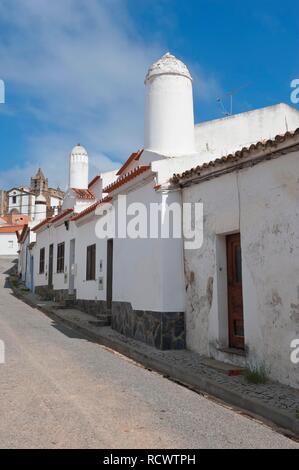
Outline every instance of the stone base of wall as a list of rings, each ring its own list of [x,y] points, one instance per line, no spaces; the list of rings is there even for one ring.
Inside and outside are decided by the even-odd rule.
[[[42,298],[44,300],[53,300],[53,292],[55,292],[46,285],[44,286],[36,286],[35,289],[35,294]]]
[[[185,339],[185,321],[183,312],[155,312],[149,311],[133,310],[131,304],[127,302],[113,302],[112,307],[112,328],[124,335],[138,340],[162,350],[177,349],[184,349],[186,344]]]
[[[68,290],[69,289],[53,289],[49,288],[46,284],[46,286],[36,286],[35,289],[35,294],[39,295],[42,299],[47,300],[52,300],[59,303],[65,303],[63,302],[68,301],[72,298],[75,298],[75,292],[71,297]]]
[[[57,289],[53,290],[53,299],[54,301],[59,303],[63,303],[67,300],[69,299],[69,293],[68,289]]]
[[[106,315],[107,313],[107,301],[93,300],[77,299],[75,302],[77,308],[91,315],[97,316],[102,315]]]

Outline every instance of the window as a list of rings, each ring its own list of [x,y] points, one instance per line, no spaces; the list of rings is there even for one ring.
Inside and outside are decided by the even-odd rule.
[[[14,241],[13,240],[9,240],[8,243],[8,247],[9,249],[13,249],[14,247]]]
[[[86,269],[86,280],[95,280],[95,275],[96,255],[96,245],[94,244],[87,247]]]
[[[65,244],[63,243],[61,243],[57,245],[57,273],[63,273],[64,271],[64,260],[65,248]]]
[[[40,253],[39,266],[39,274],[43,274],[45,270],[45,248],[41,248],[43,249],[40,249]]]
[[[13,196],[12,199],[12,203],[15,204],[16,204],[17,200],[17,196]]]

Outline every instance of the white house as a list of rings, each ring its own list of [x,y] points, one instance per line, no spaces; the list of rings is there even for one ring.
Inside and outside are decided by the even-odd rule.
[[[192,79],[186,65],[168,53],[150,67],[146,77],[145,124],[144,148],[134,152],[118,171],[97,176],[88,184],[88,154],[82,146],[75,146],[70,157],[69,188],[64,199],[63,210],[58,216],[44,220],[34,227],[36,242],[34,246],[34,285],[37,293],[61,300],[73,299],[81,309],[96,315],[119,332],[161,349],[188,348],[209,356],[239,363],[246,361],[265,362],[274,378],[298,387],[298,373],[290,363],[288,344],[298,333],[298,290],[295,285],[298,274],[298,178],[297,129],[299,125],[299,112],[286,105],[279,105],[223,118],[194,126],[192,87]],[[186,249],[179,224],[179,236],[165,237],[171,217],[171,207],[181,208],[183,203],[203,203],[203,245],[194,249]],[[238,281],[233,287],[227,283],[229,266]],[[158,227],[152,225],[153,208],[158,208]],[[235,309],[230,310],[228,303],[237,298]],[[234,261],[231,268],[227,260],[227,252]],[[129,225],[122,225],[123,213]]]
[[[19,247],[18,242],[18,232],[22,230],[23,227],[19,225],[12,225],[4,224],[0,226],[0,256],[17,256]]]
[[[299,268],[299,214],[298,210],[299,194],[298,176],[299,172],[299,128],[275,139],[257,143],[234,154],[194,168],[174,177],[175,186],[181,188],[183,202],[202,202],[204,211],[203,244],[199,249],[184,251],[186,285],[186,325],[187,347],[204,355],[241,365],[250,364],[260,366],[265,365],[273,379],[299,387],[299,367],[290,361],[291,342],[299,336],[299,292],[298,288]]]

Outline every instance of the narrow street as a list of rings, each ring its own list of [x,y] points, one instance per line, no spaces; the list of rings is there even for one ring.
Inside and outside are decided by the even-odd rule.
[[[299,444],[275,432],[263,424],[243,416],[139,366],[124,357],[81,337],[74,331],[54,322],[41,312],[30,307],[14,297],[6,281],[7,271],[11,266],[11,260],[2,258],[0,262],[0,338],[5,344],[5,364],[0,364],[0,448],[247,448],[299,448]]]

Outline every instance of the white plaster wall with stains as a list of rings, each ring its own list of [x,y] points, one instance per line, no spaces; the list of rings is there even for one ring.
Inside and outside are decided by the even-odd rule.
[[[183,202],[204,202],[204,242],[201,249],[185,251],[185,262],[187,297],[186,317],[187,345],[191,350],[220,359],[241,364],[266,364],[271,378],[299,388],[299,367],[290,361],[290,342],[299,336],[299,152],[293,152],[275,159],[183,189]],[[226,265],[225,242],[225,235],[239,231],[241,235],[245,342],[247,354],[246,358],[221,352],[219,348],[228,346]]]

